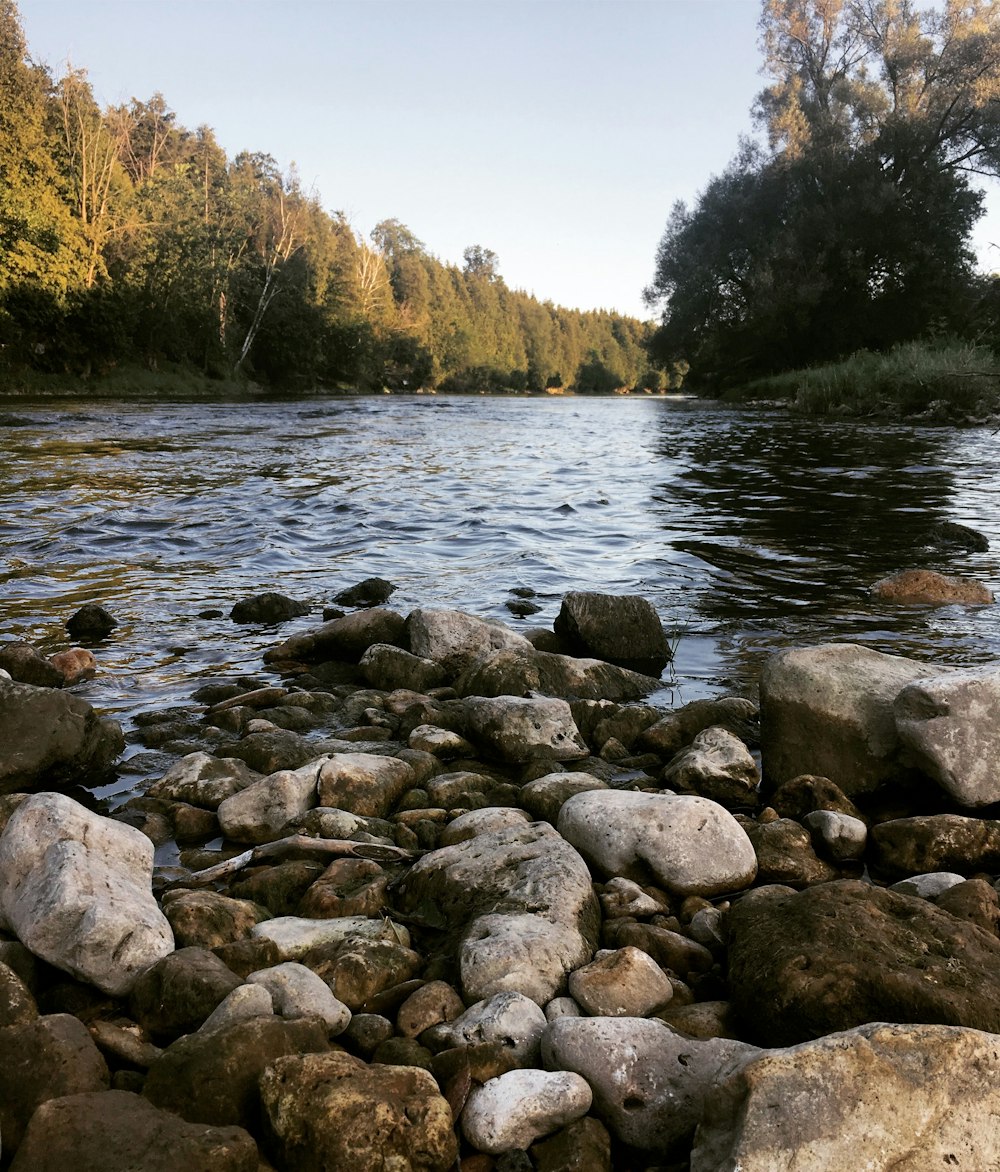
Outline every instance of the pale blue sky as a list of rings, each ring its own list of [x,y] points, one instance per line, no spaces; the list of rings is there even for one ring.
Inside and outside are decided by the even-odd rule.
[[[104,103],[161,93],[189,129],[207,122],[231,157],[243,149],[270,152],[283,167],[295,161],[303,184],[316,192],[325,208],[344,211],[357,231],[367,234],[380,219],[397,217],[442,260],[460,263],[464,247],[475,242],[496,251],[506,283],[567,306],[604,307],[648,317],[640,293],[651,278],[654,252],[674,200],[690,200],[734,155],[739,135],[751,131],[750,104],[762,83],[756,29],[760,0],[322,0],[19,0],[30,53],[60,74],[67,60],[88,70],[97,98]],[[977,241],[1000,240],[1000,229],[987,222]],[[980,252],[987,267],[1000,267],[1000,251]]]

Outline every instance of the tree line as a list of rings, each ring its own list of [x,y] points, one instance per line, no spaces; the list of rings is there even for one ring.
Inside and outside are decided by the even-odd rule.
[[[564,387],[596,394],[628,388],[659,390],[680,382],[684,368],[653,369],[646,349],[652,326],[617,313],[565,309],[506,286],[495,253],[477,244],[466,248],[463,265],[443,263],[399,220],[384,221],[363,239],[340,212],[330,212],[269,154],[245,151],[229,159],[209,127],[183,128],[161,95],[101,109],[83,70],[70,69],[58,79],[29,57],[15,0],[0,0],[0,382],[10,383],[25,371],[96,378],[121,365],[194,368],[215,379],[246,378],[277,389],[335,388],[539,391]]]
[[[716,385],[832,361],[860,350],[884,351],[913,340],[954,337],[995,346],[1000,332],[1000,284],[977,273],[968,240],[983,211],[983,192],[972,185],[977,177],[1000,175],[1000,6],[992,0],[946,0],[921,12],[908,0],[763,0],[760,30],[767,84],[753,108],[761,139],[743,142],[728,168],[709,182],[692,206],[675,205],[656,254],[655,276],[645,298],[663,314],[651,348],[663,361],[687,360],[693,381]]]

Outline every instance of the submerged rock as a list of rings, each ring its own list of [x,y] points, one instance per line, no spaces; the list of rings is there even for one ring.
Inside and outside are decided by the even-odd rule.
[[[266,592],[239,600],[230,611],[230,618],[235,622],[241,624],[252,624],[275,625],[308,614],[311,608],[308,604],[300,602],[277,592]]]
[[[904,571],[875,583],[871,590],[875,597],[888,601],[906,604],[925,604],[937,606],[959,603],[977,605],[991,604],[994,600],[993,593],[982,583],[975,580],[944,575],[928,569],[913,569]]]
[[[73,638],[85,641],[98,641],[108,636],[119,623],[108,610],[99,604],[88,603],[77,610],[66,623],[67,630]]]

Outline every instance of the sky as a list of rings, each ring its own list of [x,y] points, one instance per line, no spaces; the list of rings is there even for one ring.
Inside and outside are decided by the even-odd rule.
[[[108,105],[161,93],[182,126],[210,125],[231,158],[243,149],[270,153],[283,169],[294,163],[304,186],[366,236],[381,219],[397,218],[442,261],[461,264],[464,248],[475,243],[495,251],[505,283],[564,306],[652,316],[641,294],[652,278],[655,250],[675,200],[690,202],[736,153],[739,136],[753,132],[750,108],[763,83],[757,39],[758,0],[18,0],[30,55],[61,75],[67,64],[87,70],[98,101]],[[974,243],[984,268],[1000,265],[1000,194],[993,192],[996,209],[979,228]]]

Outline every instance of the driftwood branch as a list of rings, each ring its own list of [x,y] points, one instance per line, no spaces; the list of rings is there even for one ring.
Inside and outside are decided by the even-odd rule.
[[[298,834],[254,847],[218,864],[194,873],[178,886],[202,886],[225,879],[249,866],[260,862],[292,859],[326,859],[344,857],[365,859],[381,863],[412,862],[423,853],[393,846],[349,840],[316,838]]]

